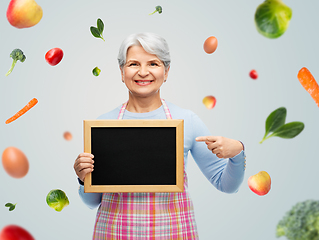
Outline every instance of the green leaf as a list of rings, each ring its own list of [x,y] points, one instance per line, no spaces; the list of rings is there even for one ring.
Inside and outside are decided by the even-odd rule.
[[[13,206],[10,206],[9,211],[11,211],[15,209],[15,205],[11,205]]]
[[[10,203],[7,203],[6,202],[5,207],[10,207],[14,204]]]
[[[6,202],[5,207],[9,207],[9,211],[11,211],[15,209],[16,204],[8,203],[7,204]]]
[[[101,38],[99,30],[95,27],[91,26],[90,29],[93,36],[97,38]]]
[[[265,136],[269,135],[268,134],[268,133],[273,132],[278,128],[285,124],[286,116],[287,112],[285,107],[280,107],[271,113],[268,117],[266,121],[266,132]]]
[[[98,19],[97,22],[97,27],[100,34],[102,35],[104,28],[104,24],[102,20],[100,19]]]
[[[281,107],[275,110],[267,117],[265,127],[265,133],[263,139],[259,142],[261,143],[265,140],[269,138],[271,136],[267,137],[267,135],[271,132],[273,132],[280,127],[284,125],[286,118],[286,116],[287,112],[285,107]]]
[[[271,136],[275,136],[288,139],[296,137],[299,134],[303,131],[304,127],[304,123],[300,122],[290,122],[278,128]]]

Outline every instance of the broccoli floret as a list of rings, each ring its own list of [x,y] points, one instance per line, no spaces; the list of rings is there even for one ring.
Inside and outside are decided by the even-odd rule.
[[[162,13],[162,7],[160,6],[156,6],[155,8],[156,10],[148,15],[151,15],[157,12],[160,14]]]
[[[300,202],[293,206],[291,210],[287,212],[283,219],[278,222],[276,233],[277,237],[286,236],[290,240],[319,240],[319,201],[311,200],[307,200],[303,202]]]
[[[12,71],[17,61],[20,60],[22,62],[24,62],[26,60],[26,56],[23,54],[22,50],[18,49],[14,49],[11,53],[10,56],[13,60],[12,66],[11,67],[7,73],[6,72],[5,76],[8,76]]]

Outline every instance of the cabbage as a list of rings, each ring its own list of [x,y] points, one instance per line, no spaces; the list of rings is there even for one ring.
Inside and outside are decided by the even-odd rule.
[[[289,25],[290,20],[292,16],[292,10],[280,0],[267,0],[259,5],[256,10],[255,15],[255,22],[258,32],[264,36],[268,38],[277,38],[281,36],[287,29]]]
[[[55,210],[60,212],[63,208],[69,205],[69,201],[67,196],[66,195],[63,191],[58,189],[54,189],[49,192],[46,198],[46,201],[49,207],[53,208]]]

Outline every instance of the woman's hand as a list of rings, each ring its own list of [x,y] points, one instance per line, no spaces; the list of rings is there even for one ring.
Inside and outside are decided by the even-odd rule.
[[[92,154],[88,153],[80,153],[74,163],[74,169],[76,173],[80,180],[84,182],[84,179],[87,173],[89,173],[93,171],[93,165],[94,161],[93,160],[94,156]]]
[[[207,145],[207,148],[218,157],[221,158],[231,158],[235,156],[240,153],[243,149],[243,146],[241,142],[237,140],[227,138],[220,136],[200,136],[202,137],[198,137],[194,140],[200,142],[204,141]]]

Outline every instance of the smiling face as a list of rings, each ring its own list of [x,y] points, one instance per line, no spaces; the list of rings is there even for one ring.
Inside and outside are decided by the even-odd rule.
[[[125,84],[129,90],[131,97],[153,97],[159,95],[159,91],[162,84],[167,79],[169,68],[165,70],[165,67],[162,61],[155,55],[147,52],[140,46],[131,46],[127,52],[126,62],[124,66],[121,70],[122,80]]]

